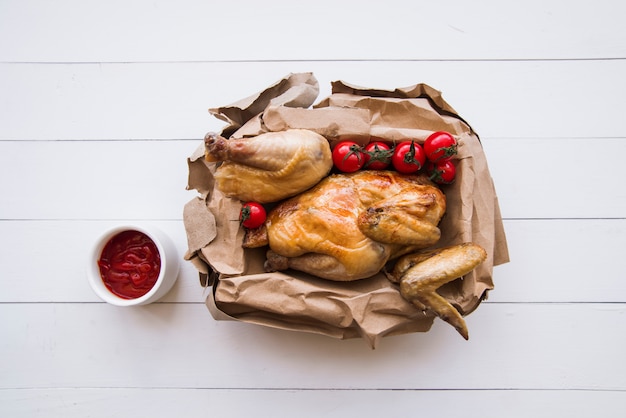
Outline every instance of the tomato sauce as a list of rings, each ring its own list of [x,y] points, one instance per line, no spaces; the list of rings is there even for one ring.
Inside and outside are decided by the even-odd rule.
[[[156,282],[160,273],[161,263],[160,255],[155,243],[144,233],[133,230],[118,233],[108,241],[103,249],[98,262],[101,277],[106,287],[114,294],[125,299],[134,299],[142,296],[149,292]]]

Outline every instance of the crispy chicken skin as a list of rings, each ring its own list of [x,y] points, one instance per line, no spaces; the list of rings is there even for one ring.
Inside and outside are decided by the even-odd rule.
[[[400,282],[400,291],[403,297],[421,309],[430,311],[451,325],[467,340],[468,336],[468,330],[465,322],[460,313],[444,298],[437,293],[437,289],[449,282],[467,274],[486,259],[487,255],[485,250],[477,244],[470,243],[461,244],[425,252],[406,255],[398,260],[390,275],[393,281]]]
[[[392,171],[365,170],[349,174],[335,174],[327,177],[313,188],[279,204],[269,213],[265,226],[270,249],[266,266],[268,270],[296,269],[327,279],[339,281],[349,281],[367,278],[380,271],[389,260],[414,250],[430,246],[437,242],[440,236],[438,224],[446,209],[445,197],[440,190],[422,176],[403,175]]]
[[[312,131],[301,129],[294,129],[285,131],[265,133],[254,137],[233,139],[226,139],[212,132],[205,136],[205,159],[209,162],[223,162],[215,171],[216,187],[227,196],[245,201],[255,201],[261,203],[275,202],[297,194],[313,186],[329,173],[332,167],[332,156],[328,141],[322,136]]]

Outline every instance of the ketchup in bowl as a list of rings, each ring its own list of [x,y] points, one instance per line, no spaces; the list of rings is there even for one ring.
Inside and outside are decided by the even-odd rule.
[[[135,299],[147,294],[155,284],[159,276],[161,265],[161,258],[157,247],[153,240],[142,232],[134,230],[126,230],[112,237],[105,245],[98,260],[100,275],[106,287],[114,294],[124,299]]]

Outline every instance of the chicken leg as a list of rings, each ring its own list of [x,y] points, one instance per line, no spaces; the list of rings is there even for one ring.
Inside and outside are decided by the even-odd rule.
[[[326,138],[312,131],[301,129],[294,129],[285,131],[264,133],[254,137],[233,139],[227,139],[213,133],[205,135],[205,159],[210,162],[222,162],[214,174],[217,188],[227,196],[245,201],[253,200],[262,203],[275,202],[298,194],[308,189],[316,184],[329,173],[332,167],[332,157],[329,143]]]

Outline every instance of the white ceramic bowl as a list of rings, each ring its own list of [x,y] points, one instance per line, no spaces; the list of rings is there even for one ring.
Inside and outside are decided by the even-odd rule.
[[[133,306],[149,304],[162,298],[172,287],[177,279],[180,265],[177,250],[170,238],[158,228],[152,226],[122,225],[111,229],[102,234],[94,243],[89,254],[87,274],[90,285],[96,294],[107,303],[119,306]],[[114,237],[122,232],[130,230],[140,232],[146,235],[155,243],[160,255],[161,263],[160,272],[157,280],[153,287],[144,295],[133,299],[125,299],[111,292],[103,282],[98,263],[105,245]]]

